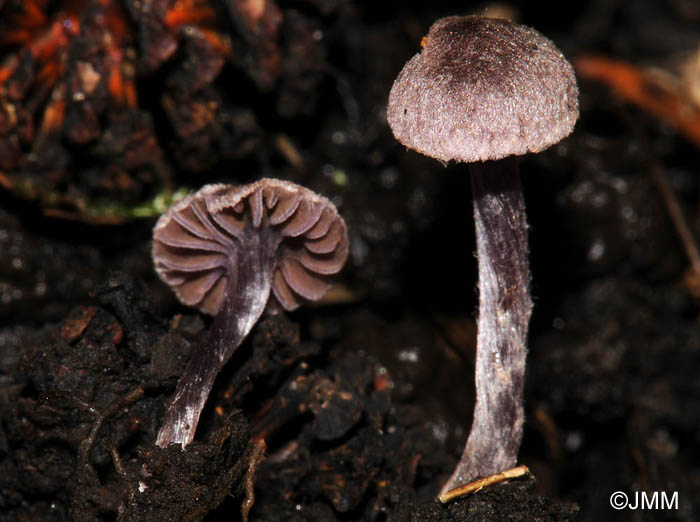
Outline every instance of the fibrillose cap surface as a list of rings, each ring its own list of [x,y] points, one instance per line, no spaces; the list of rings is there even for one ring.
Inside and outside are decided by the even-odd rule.
[[[432,25],[426,38],[424,48],[407,63],[396,79],[390,93],[386,117],[396,139],[405,146],[431,157],[447,162],[453,160],[467,162],[492,160],[544,150],[570,134],[578,117],[578,89],[573,68],[551,41],[533,29],[504,20],[472,16],[443,18]]]

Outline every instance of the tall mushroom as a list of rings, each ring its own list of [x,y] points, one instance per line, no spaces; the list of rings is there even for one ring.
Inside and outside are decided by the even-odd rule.
[[[523,395],[527,330],[531,309],[526,217],[517,161],[513,156],[542,151],[570,134],[578,117],[578,88],[572,67],[552,42],[533,29],[504,20],[472,16],[443,18],[435,22],[424,39],[422,51],[407,62],[395,81],[389,96],[387,119],[396,139],[407,147],[446,163],[452,160],[469,163],[475,218],[479,278],[479,304],[476,365],[476,402],[472,426],[461,460],[440,493],[441,500],[447,492],[472,480],[505,471],[516,463],[523,427]]]
[[[209,185],[175,203],[158,220],[153,233],[153,257],[157,273],[174,291],[180,301],[215,317],[210,328],[198,343],[180,380],[155,443],[162,448],[178,442],[183,448],[192,441],[199,417],[218,373],[248,334],[263,312],[271,292],[285,310],[294,310],[302,301],[320,299],[329,287],[329,277],[340,271],[348,255],[348,241],[346,228],[334,205],[327,199],[299,185],[274,179],[263,179],[245,186]]]

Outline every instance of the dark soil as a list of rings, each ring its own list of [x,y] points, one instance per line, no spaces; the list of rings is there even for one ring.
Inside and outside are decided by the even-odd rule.
[[[525,435],[519,458],[533,476],[489,488],[444,506],[433,500],[461,453],[471,420],[477,296],[470,186],[465,166],[445,167],[396,144],[384,119],[384,108],[391,83],[435,18],[481,8],[439,1],[426,3],[307,0],[268,2],[262,30],[229,13],[243,2],[213,2],[217,16],[194,26],[230,35],[233,53],[224,59],[195,30],[167,32],[157,15],[130,2],[88,2],[79,15],[81,31],[65,49],[65,67],[50,92],[69,92],[64,122],[42,133],[42,122],[50,99],[22,44],[0,41],[0,65],[18,56],[25,60],[0,95],[0,416],[0,521],[125,520],[238,520],[247,501],[251,520],[267,521],[700,520],[700,301],[682,245],[652,176],[654,169],[668,180],[695,236],[699,233],[698,149],[669,127],[617,98],[605,86],[581,81],[581,118],[572,137],[542,153],[522,158],[521,169],[528,212],[535,306],[529,341]],[[289,179],[331,197],[348,224],[352,249],[334,298],[289,314],[267,314],[216,380],[192,446],[163,449],[153,445],[164,411],[196,339],[211,321],[182,306],[155,275],[149,254],[153,219],[99,209],[133,209],[168,189],[214,182],[243,183],[265,176]],[[520,20],[551,37],[569,58],[594,52],[641,65],[668,66],[697,50],[700,40],[700,3],[598,0],[587,3],[513,3]],[[96,43],[106,5],[112,5],[130,27],[120,44],[134,72],[138,104],[115,100],[103,81],[83,100],[71,92],[79,62],[106,76],[113,55]],[[677,495],[677,509],[612,509],[609,498],[615,492]],[[0,0],[0,35],[22,22],[20,2]],[[52,1],[46,11],[51,19],[75,3]]]

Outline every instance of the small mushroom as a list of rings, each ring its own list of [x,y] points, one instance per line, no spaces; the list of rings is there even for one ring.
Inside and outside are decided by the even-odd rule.
[[[452,160],[469,163],[474,206],[479,274],[479,306],[476,365],[476,402],[472,427],[461,459],[439,496],[476,478],[495,474],[514,466],[521,441],[524,420],[523,405],[527,329],[531,310],[530,285],[525,208],[515,156],[544,150],[570,134],[578,117],[578,88],[572,67],[552,42],[533,29],[504,20],[472,16],[444,18],[435,22],[423,42],[423,49],[406,64],[393,84],[388,103],[387,118],[396,139],[407,147],[446,163]]]
[[[265,309],[270,293],[285,310],[294,310],[304,301],[318,300],[330,286],[329,278],[340,271],[348,255],[348,238],[345,224],[332,203],[327,199],[293,183],[272,179],[262,179],[254,183],[238,187],[220,184],[208,185],[172,205],[158,220],[153,233],[153,257],[157,273],[163,281],[170,285],[181,302],[215,317],[211,326],[198,344],[179,382],[155,443],[162,448],[178,442],[183,448],[192,441],[199,417],[218,373],[250,331]]]

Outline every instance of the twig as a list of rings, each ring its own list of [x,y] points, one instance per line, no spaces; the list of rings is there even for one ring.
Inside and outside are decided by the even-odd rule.
[[[662,172],[659,164],[655,162],[651,164],[650,173],[652,180],[655,184],[660,192],[664,203],[683,246],[697,280],[700,280],[700,252],[692,232],[674,193],[670,185]]]
[[[479,491],[485,487],[499,483],[509,479],[521,477],[529,474],[530,472],[527,466],[522,465],[502,472],[479,479],[449,491],[439,497],[440,503],[446,503],[456,498],[465,496]]]
[[[99,432],[105,421],[125,407],[142,398],[144,394],[144,390],[139,386],[137,386],[124,396],[110,405],[101,413],[94,408],[88,407],[90,411],[97,414],[97,418],[94,423],[87,438],[81,442],[78,457],[79,466],[85,466],[88,462],[89,455],[96,442]]]
[[[254,504],[255,500],[254,487],[254,475],[258,465],[263,460],[266,447],[265,439],[259,439],[254,442],[254,446],[249,460],[248,467],[245,478],[245,492],[246,496],[241,506],[241,516],[243,522],[248,522],[248,515],[250,510]]]

